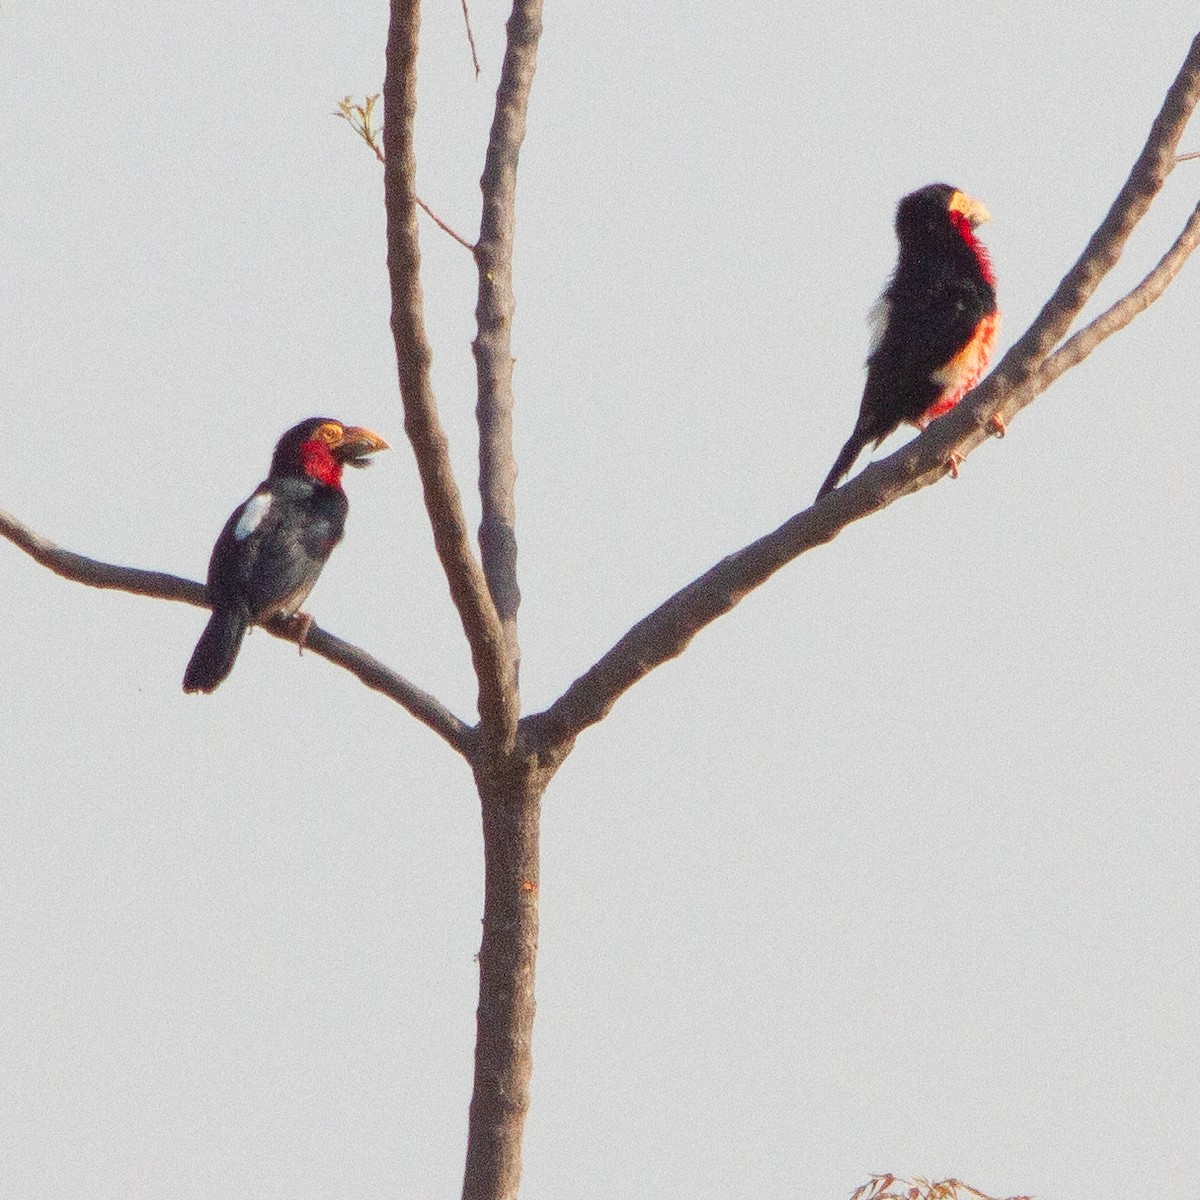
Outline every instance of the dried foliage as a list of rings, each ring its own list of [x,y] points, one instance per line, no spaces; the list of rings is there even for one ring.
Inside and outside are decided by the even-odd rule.
[[[986,1193],[956,1179],[949,1179],[933,1182],[917,1175],[909,1179],[900,1178],[890,1174],[872,1176],[869,1182],[852,1192],[851,1200],[965,1200],[996,1200]],[[1030,1196],[1013,1196],[1006,1200],[1031,1200]]]
[[[337,109],[332,115],[348,122],[352,128],[375,154],[380,162],[384,162],[384,153],[381,142],[382,130],[375,127],[373,121],[374,108],[381,95],[377,93],[366,97],[362,103],[356,103],[350,95],[337,102]]]

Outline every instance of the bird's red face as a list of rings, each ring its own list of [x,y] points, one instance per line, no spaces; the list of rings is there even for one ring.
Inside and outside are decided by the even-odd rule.
[[[982,244],[975,238],[974,231],[979,225],[990,220],[990,215],[984,205],[961,191],[955,190],[948,201],[947,208],[951,222],[974,252],[979,263],[982,275],[987,282],[994,285],[996,281],[990,258]]]
[[[335,420],[318,420],[308,429],[303,429],[297,453],[300,464],[306,473],[320,482],[332,487],[340,486],[342,466],[364,467],[370,464],[369,455],[391,447],[382,437],[362,427],[345,426]]]

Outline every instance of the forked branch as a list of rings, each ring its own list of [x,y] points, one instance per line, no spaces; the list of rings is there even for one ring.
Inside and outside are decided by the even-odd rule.
[[[579,732],[602,719],[626,690],[656,667],[681,653],[700,630],[735,606],[741,598],[801,554],[836,537],[848,525],[943,477],[954,454],[960,461],[990,436],[989,423],[996,413],[1006,420],[1022,409],[1064,372],[1161,295],[1200,239],[1200,218],[1195,213],[1169,252],[1141,284],[1052,355],[1054,349],[1121,254],[1129,236],[1174,167],[1179,140],[1200,96],[1200,39],[1198,35],[1168,93],[1143,150],[1112,208],[1038,317],[985,380],[960,405],[899,451],[871,466],[816,505],[796,515],[773,532],[728,556],[639,621],[592,667],[572,683],[548,709],[525,719],[524,726],[531,747],[554,758],[567,753]]]
[[[1176,241],[1152,271],[1132,291],[1071,337],[1047,358],[1038,374],[1041,389],[1047,387],[1063,373],[1083,360],[1104,340],[1127,325],[1162,295],[1200,243],[1200,204],[1198,204]],[[1009,405],[1010,411],[1016,411],[1016,405]]]

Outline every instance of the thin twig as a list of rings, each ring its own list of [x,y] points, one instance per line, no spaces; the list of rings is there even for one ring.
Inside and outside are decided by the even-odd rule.
[[[0,534],[60,577],[96,588],[117,590],[137,595],[207,607],[206,589],[201,583],[171,574],[111,564],[63,549],[6,512],[0,510]],[[391,698],[468,759],[473,751],[474,730],[431,696],[359,648],[312,624],[305,633],[305,648],[352,673],[366,685]],[[263,627],[275,637],[295,643],[300,633],[294,622],[276,621]]]
[[[476,50],[476,46],[473,34],[467,0],[462,0],[462,8],[468,41],[471,53],[475,76],[478,79],[481,73],[481,69]]]
[[[414,196],[415,202],[434,222],[437,226],[473,254],[475,250],[475,246],[437,215],[435,211],[418,196]]]
[[[375,126],[373,122],[374,107],[379,98],[379,94],[367,95],[363,104],[356,104],[349,95],[338,103],[338,109],[332,115],[347,122],[373,152],[380,164],[386,165],[386,157],[382,143],[383,129]],[[442,230],[474,254],[474,245],[456,231],[419,197],[414,194],[415,202],[435,223]]]

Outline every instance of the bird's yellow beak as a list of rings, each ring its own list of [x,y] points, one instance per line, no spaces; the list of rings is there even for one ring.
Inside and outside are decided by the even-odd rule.
[[[359,467],[368,465],[368,455],[391,448],[380,435],[361,427],[348,426],[342,428],[340,441],[330,447],[335,459],[347,465]]]
[[[955,191],[950,200],[948,207],[949,212],[957,212],[964,216],[973,228],[990,220],[990,215],[984,205],[961,191]]]

